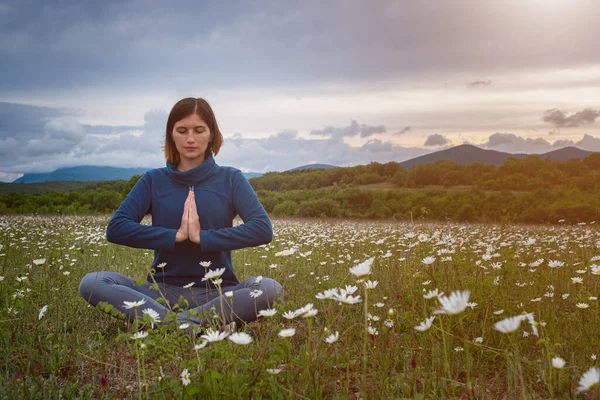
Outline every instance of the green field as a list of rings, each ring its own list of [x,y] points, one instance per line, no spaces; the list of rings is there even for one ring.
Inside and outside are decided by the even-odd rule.
[[[227,339],[206,344],[167,326],[132,326],[89,305],[78,294],[79,281],[88,271],[111,270],[144,280],[153,252],[109,244],[103,234],[109,217],[62,217],[0,216],[0,333],[1,341],[0,398],[299,398],[387,399],[404,398],[591,398],[598,394],[598,384],[577,394],[583,374],[599,364],[595,355],[600,353],[598,302],[600,278],[600,234],[594,224],[547,227],[485,225],[388,223],[339,220],[303,220],[273,219],[275,238],[269,245],[233,252],[235,271],[240,280],[259,275],[271,277],[283,283],[287,296],[275,315],[239,328],[254,339],[245,347]],[[453,291],[470,291],[468,296],[450,306],[450,314],[436,314],[428,330],[415,330],[443,306],[432,290],[446,293],[440,300],[448,302]],[[374,256],[371,274],[359,280],[348,270]],[[520,326],[510,333],[499,332],[495,324],[510,317],[524,316],[502,322]],[[361,299],[353,305],[342,302],[343,292]],[[302,309],[304,314],[288,320],[282,313]],[[134,339],[131,335],[139,329],[150,333],[146,338]],[[280,331],[295,328],[293,337],[279,337]],[[182,371],[189,371],[189,384],[183,385]],[[310,302],[317,315],[306,316]],[[595,383],[595,368],[585,376]]]

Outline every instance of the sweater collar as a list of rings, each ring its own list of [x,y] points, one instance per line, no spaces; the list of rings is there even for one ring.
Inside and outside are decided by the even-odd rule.
[[[166,166],[168,174],[171,178],[179,183],[189,186],[198,184],[210,177],[216,165],[212,152],[204,161],[203,163],[196,167],[186,171],[178,171],[175,166],[168,161],[166,162]]]

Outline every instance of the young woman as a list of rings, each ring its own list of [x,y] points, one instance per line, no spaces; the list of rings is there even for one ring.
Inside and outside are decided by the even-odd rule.
[[[211,107],[203,98],[184,98],[175,104],[169,115],[166,127],[164,151],[167,162],[166,167],[147,171],[135,185],[109,222],[106,233],[108,241],[132,247],[154,249],[153,276],[148,275],[147,283],[136,285],[133,279],[115,272],[91,272],[83,278],[80,285],[80,294],[94,306],[99,302],[107,302],[123,312],[131,322],[141,313],[151,313],[162,320],[182,295],[190,304],[187,310],[178,310],[176,319],[191,331],[196,331],[216,319],[231,328],[232,324],[256,320],[258,311],[271,307],[276,300],[283,297],[282,285],[270,278],[251,278],[240,282],[234,273],[231,258],[231,250],[269,243],[272,239],[272,226],[269,218],[249,183],[238,169],[216,165],[214,158],[224,141]],[[143,225],[139,222],[150,211],[152,215],[152,226]],[[240,216],[244,223],[233,228],[233,218]],[[169,305],[156,300],[164,295]],[[159,290],[150,287],[155,280]],[[210,277],[222,272],[221,277]]]

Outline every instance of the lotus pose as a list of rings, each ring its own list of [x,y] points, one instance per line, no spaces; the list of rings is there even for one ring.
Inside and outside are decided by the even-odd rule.
[[[166,127],[164,149],[167,167],[147,171],[134,186],[109,222],[106,232],[107,241],[137,248],[154,249],[153,276],[149,274],[146,283],[138,285],[131,278],[115,272],[93,272],[86,275],[80,283],[80,294],[93,305],[103,302],[111,304],[133,321],[138,314],[149,313],[157,320],[163,320],[181,295],[187,300],[190,308],[177,310],[177,320],[191,331],[195,331],[216,319],[228,325],[256,320],[258,311],[271,307],[276,300],[283,297],[283,288],[277,281],[267,278],[251,278],[240,282],[234,273],[231,257],[232,250],[269,243],[272,239],[272,226],[268,216],[246,178],[238,169],[216,165],[214,156],[218,154],[223,138],[211,107],[203,98],[184,98],[175,104],[169,115]],[[152,216],[152,227],[139,223],[149,211]],[[233,227],[233,221],[238,214],[245,223]],[[163,296],[168,302],[156,301]]]

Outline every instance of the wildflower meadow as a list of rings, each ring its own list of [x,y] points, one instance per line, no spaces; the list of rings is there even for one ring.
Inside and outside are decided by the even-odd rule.
[[[145,281],[154,252],[109,244],[104,237],[108,217],[4,216],[0,218],[0,335],[1,341],[0,398],[79,398],[83,399],[140,398],[394,399],[471,398],[481,399],[594,398],[599,392],[600,371],[596,355],[600,353],[598,302],[600,279],[600,233],[595,224],[532,226],[273,219],[274,238],[271,244],[232,252],[235,272],[240,280],[255,276],[275,278],[285,287],[285,299],[262,312],[259,320],[227,332],[218,323],[194,336],[174,322],[162,321],[142,303],[123,304],[121,310],[103,305],[91,307],[78,292],[80,279],[88,272],[110,270]],[[124,321],[122,310],[135,307],[140,316],[134,324]],[[219,279],[217,269],[209,279]]]

